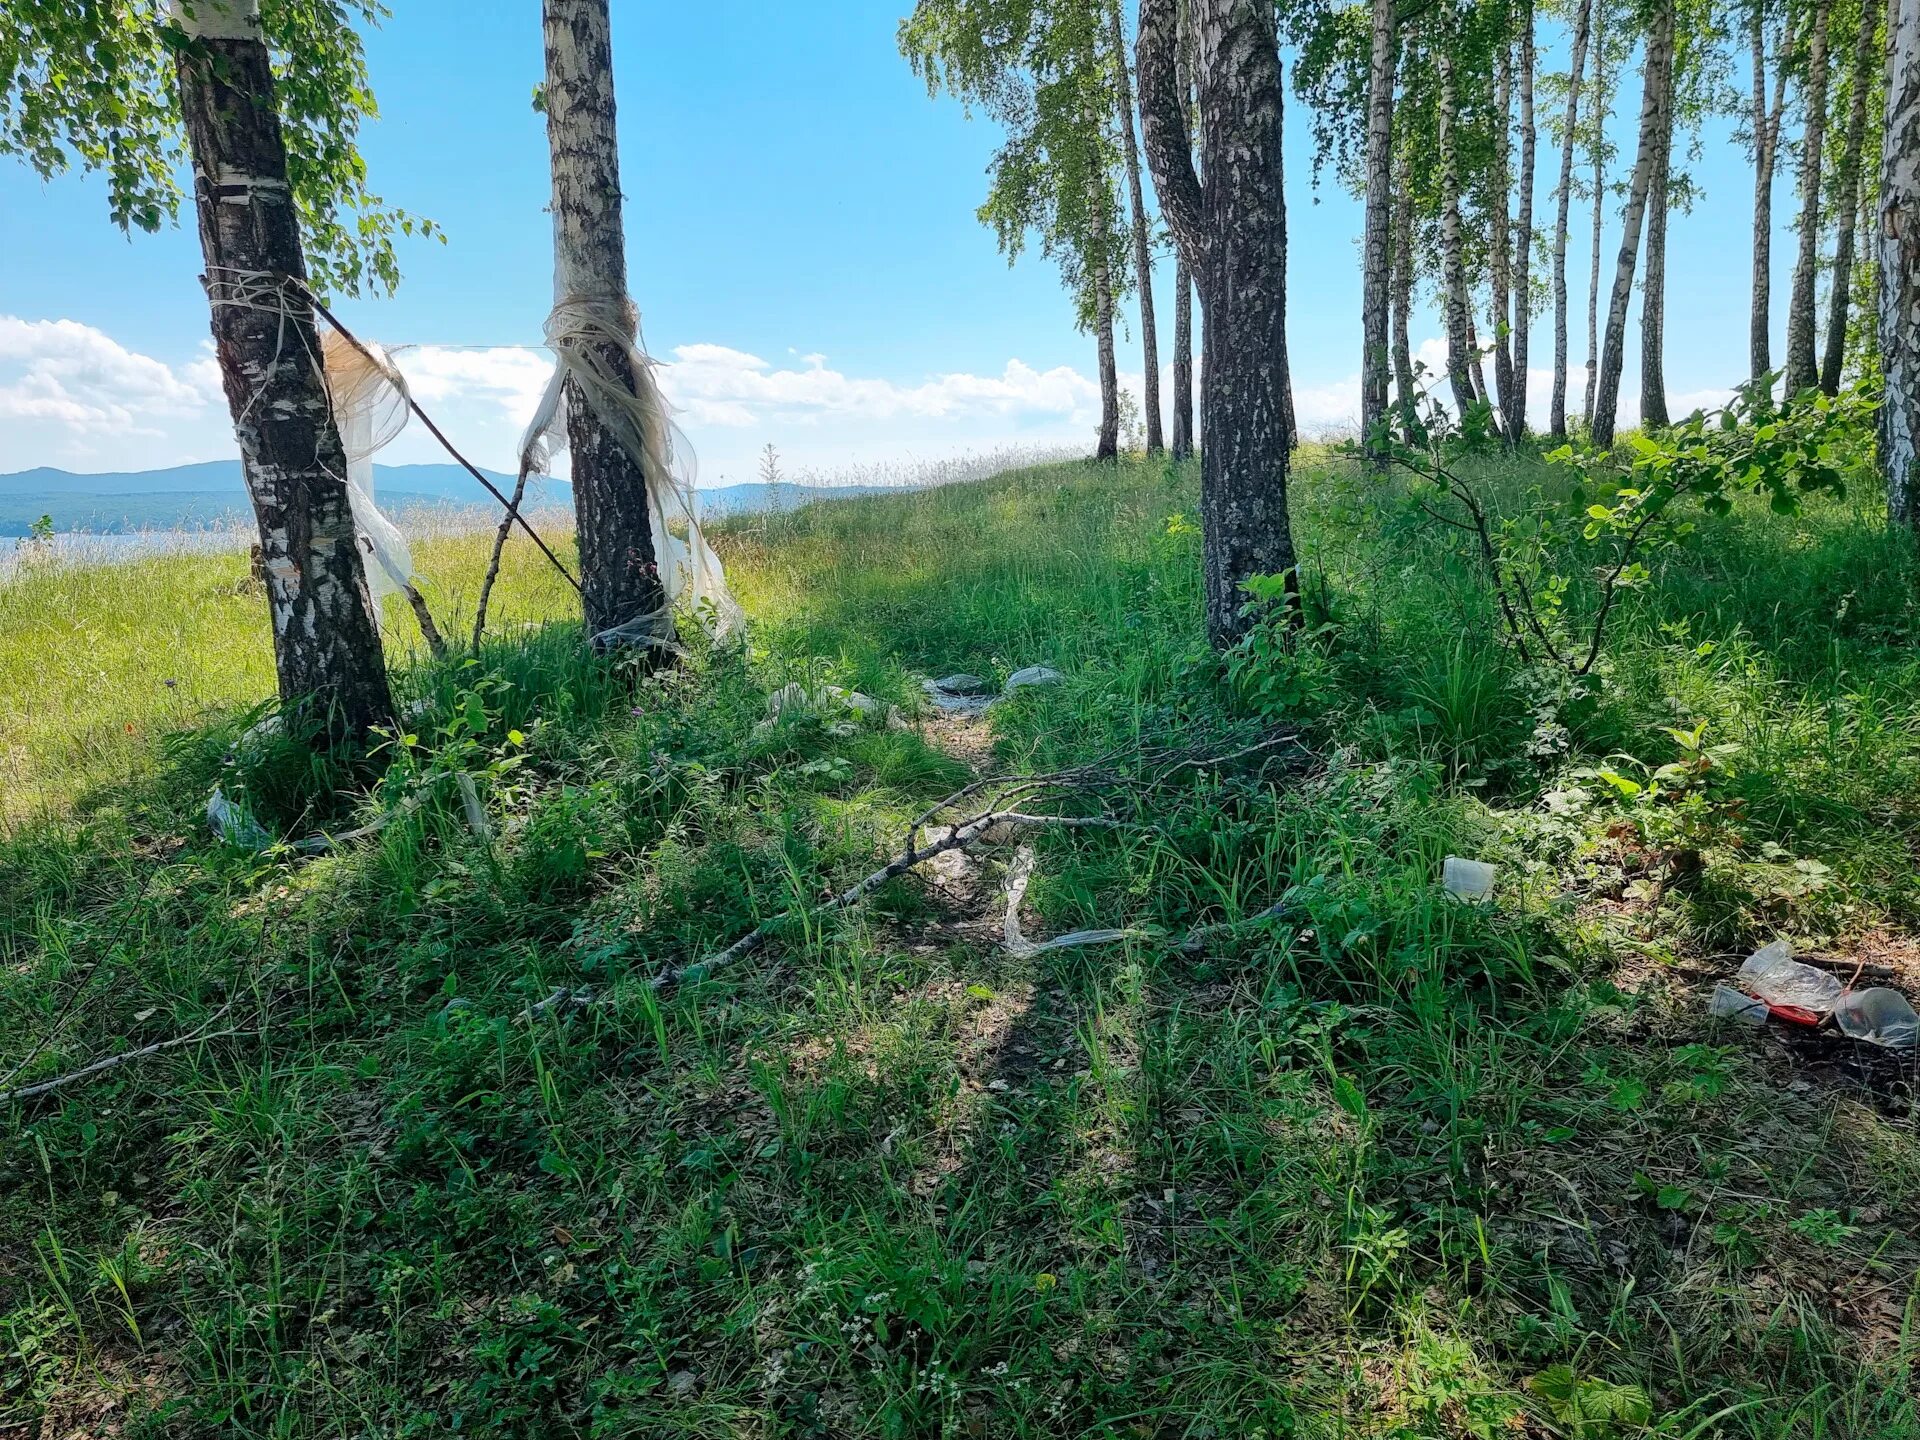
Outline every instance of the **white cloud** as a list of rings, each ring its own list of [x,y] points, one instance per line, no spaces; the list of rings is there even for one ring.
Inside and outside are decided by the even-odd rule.
[[[688,424],[736,427],[782,423],[812,424],[824,419],[882,421],[908,417],[944,421],[985,417],[1043,417],[1070,419],[1097,409],[1098,388],[1086,377],[1066,365],[1039,372],[1018,359],[1010,360],[998,376],[959,372],[939,374],[917,384],[851,376],[829,367],[823,354],[802,355],[802,368],[778,368],[759,356],[723,345],[703,343],[679,346],[659,369],[660,387]]]
[[[78,432],[105,430],[150,436],[162,433],[155,422],[197,415],[220,400],[218,369],[209,357],[176,367],[126,348],[97,328],[70,320],[30,320],[0,314],[0,418]]]
[[[453,346],[423,345],[398,349],[393,355],[416,399],[429,409],[440,403],[479,404],[494,424],[519,430],[531,420],[553,370],[553,361],[547,352],[519,347],[466,348]]]
[[[1089,343],[1086,368],[1061,365],[1042,370],[1014,357],[996,373],[940,372],[909,380],[849,374],[820,353],[795,346],[780,363],[726,344],[690,342],[660,359],[658,378],[709,484],[751,478],[764,445],[774,443],[792,473],[993,451],[1002,445],[1091,446],[1100,404]],[[205,346],[193,359],[172,363],[131,350],[97,328],[70,320],[30,320],[0,314],[0,427],[7,435],[6,469],[52,464],[87,470],[156,468],[234,453],[216,364]],[[547,352],[533,348],[430,345],[401,349],[396,356],[416,395],[466,455],[481,465],[511,471],[517,437],[536,407],[553,364]],[[1303,433],[1313,437],[1353,433],[1358,423],[1358,376],[1335,379],[1303,371],[1295,376],[1295,407]],[[425,428],[414,424],[381,457],[391,465],[446,459]],[[1417,349],[1436,394],[1446,400],[1443,339],[1429,337]],[[1552,373],[1536,367],[1529,374],[1529,411],[1537,426],[1546,418]],[[1675,415],[1725,399],[1724,390],[1674,392],[1669,405]],[[1620,424],[1637,424],[1638,376],[1623,376]],[[1570,372],[1570,402],[1577,411],[1585,375],[1577,366]],[[1162,367],[1162,404],[1171,418],[1171,366]],[[1120,383],[1141,398],[1143,376],[1123,371]]]

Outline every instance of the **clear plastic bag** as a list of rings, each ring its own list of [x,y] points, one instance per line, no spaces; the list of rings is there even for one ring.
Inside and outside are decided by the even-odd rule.
[[[1839,997],[1832,1011],[1839,1029],[1851,1038],[1891,1049],[1913,1049],[1920,1040],[1920,1017],[1903,994],[1888,987],[1873,987],[1846,993]]]
[[[1736,978],[1739,989],[1773,1006],[1789,1006],[1821,1016],[1832,1012],[1844,988],[1840,980],[1828,972],[1792,960],[1789,941],[1777,939],[1752,954],[1742,966]]]

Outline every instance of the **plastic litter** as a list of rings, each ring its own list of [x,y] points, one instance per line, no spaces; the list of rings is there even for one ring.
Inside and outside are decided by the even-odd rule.
[[[230,800],[217,785],[209,798],[206,810],[207,820],[215,835],[226,844],[255,853],[269,849],[273,843],[272,838],[243,805]]]
[[[1886,986],[1843,993],[1834,1004],[1833,1013],[1838,1028],[1851,1038],[1891,1049],[1912,1050],[1920,1040],[1920,1017],[1903,994]]]
[[[1010,695],[1020,689],[1032,686],[1042,686],[1062,683],[1066,677],[1059,671],[1046,665],[1036,665],[1023,668],[1009,676],[1002,689],[1003,696]]]
[[[1723,983],[1716,985],[1710,1003],[1710,1013],[1717,1017],[1733,1019],[1748,1025],[1759,1026],[1764,1025],[1769,1013],[1766,1003]]]
[[[1498,867],[1492,864],[1449,855],[1443,862],[1442,886],[1450,894],[1461,900],[1483,902],[1490,899],[1497,879]]]
[[[858,733],[860,721],[879,722],[895,729],[906,729],[906,722],[897,709],[863,693],[832,685],[810,688],[797,682],[790,682],[772,693],[767,701],[767,724],[790,715],[814,717],[823,720],[828,733],[838,735]]]
[[[932,687],[956,696],[978,696],[990,693],[992,689],[990,682],[978,676],[967,673],[957,673],[926,682]]]
[[[1018,914],[1034,872],[1035,854],[1031,846],[1022,846],[1009,869],[1004,927],[1004,946],[1009,953],[1020,958],[1027,958],[1052,950],[1111,943],[1133,938],[1142,938],[1145,932],[1135,929],[1088,929],[1071,932],[1037,943],[1025,936]]]
[[[1831,1013],[1844,989],[1841,981],[1829,972],[1794,961],[1791,957],[1791,946],[1786,939],[1777,939],[1752,954],[1743,964],[1735,979],[1739,989],[1765,1002],[1773,1012],[1799,1010],[1815,1018],[1801,1023],[1817,1023],[1818,1018]],[[1782,1018],[1797,1019],[1801,1018],[1787,1013]]]
[[[936,710],[947,714],[974,715],[985,711],[995,698],[991,683],[975,675],[961,673],[923,681],[923,687]]]

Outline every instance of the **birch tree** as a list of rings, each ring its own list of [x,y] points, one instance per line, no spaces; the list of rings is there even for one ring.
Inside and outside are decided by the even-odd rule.
[[[1386,464],[1373,438],[1387,411],[1389,371],[1390,233],[1392,218],[1392,143],[1396,48],[1396,0],[1371,0],[1367,111],[1365,209],[1363,259],[1361,435],[1374,465]]]
[[[1192,0],[1197,41],[1195,63],[1204,184],[1194,165],[1187,109],[1177,85],[1178,14],[1175,0],[1142,0],[1136,56],[1146,147],[1163,213],[1198,283],[1203,309],[1203,435],[1201,507],[1206,631],[1216,648],[1233,644],[1253,621],[1243,583],[1260,576],[1293,576],[1296,563],[1287,510],[1290,433],[1287,393],[1285,251],[1280,144],[1280,77],[1274,9],[1266,0]]]
[[[1800,213],[1798,219],[1798,249],[1792,277],[1787,323],[1784,381],[1789,395],[1814,386],[1818,381],[1815,352],[1815,291],[1821,233],[1822,171],[1828,83],[1828,32],[1832,0],[1812,0],[1806,56],[1805,115],[1800,154]]]
[[[1784,53],[1786,29],[1784,13],[1777,18],[1772,0],[1748,0],[1747,28],[1752,74],[1748,136],[1755,172],[1753,211],[1751,294],[1749,322],[1749,371],[1753,378],[1772,371],[1771,344],[1772,197],[1789,72]],[[1769,93],[1768,66],[1770,43],[1773,53],[1773,81]]]
[[[1476,387],[1470,360],[1474,353],[1470,330],[1470,310],[1464,254],[1458,154],[1455,142],[1458,96],[1453,59],[1443,37],[1434,55],[1438,84],[1436,136],[1439,159],[1440,240],[1442,261],[1447,373],[1457,408],[1462,416],[1482,398]]]
[[[1568,435],[1567,414],[1569,296],[1566,269],[1576,144],[1579,133],[1581,91],[1595,0],[1575,0],[1564,116],[1562,120],[1559,180],[1555,193],[1556,212],[1553,243],[1552,284],[1555,312],[1553,375],[1549,419],[1550,437],[1557,442],[1564,441]]]
[[[1043,255],[1055,261],[1075,302],[1079,325],[1095,335],[1102,398],[1096,455],[1105,460],[1117,455],[1119,402],[1113,331],[1114,298],[1133,280],[1132,230],[1119,209],[1116,180],[1121,158],[1105,120],[1113,111],[1113,70],[1104,0],[920,0],[898,31],[898,47],[933,95],[944,91],[984,111],[1004,128],[1007,138],[992,162],[989,195],[978,211],[1012,264],[1035,236]]]
[[[1880,411],[1879,456],[1887,481],[1889,523],[1920,531],[1920,379],[1920,0],[1889,0],[1887,18],[1884,119],[1878,205],[1878,342],[1884,394]]]
[[[1535,16],[1533,0],[1519,0],[1519,31],[1517,42],[1520,162],[1517,185],[1516,248],[1513,273],[1514,291],[1511,324],[1511,363],[1515,379],[1505,407],[1504,428],[1510,442],[1517,442],[1526,431],[1532,300],[1533,200],[1538,139],[1535,112]]]
[[[1185,258],[1175,246],[1175,327],[1172,369],[1174,400],[1171,421],[1171,450],[1176,461],[1190,458],[1194,448],[1194,396],[1195,382],[1192,325],[1193,281]],[[1181,104],[1192,114],[1192,26],[1189,6],[1182,2],[1178,20],[1179,32],[1176,45],[1176,89]]]
[[[1411,309],[1416,260],[1414,248],[1414,201],[1412,179],[1407,161],[1409,147],[1401,144],[1394,170],[1394,200],[1391,260],[1391,344],[1395,386],[1395,399],[1402,441],[1412,443],[1419,429],[1419,413],[1411,350]]]
[[[1644,277],[1642,282],[1640,420],[1643,428],[1664,429],[1670,425],[1664,374],[1664,304],[1666,296],[1666,260],[1674,127],[1671,41],[1662,79],[1665,90],[1648,187]]]
[[[1106,0],[1117,127],[1122,137],[1132,222],[1135,279],[1141,326],[1146,454],[1160,454],[1164,449],[1157,333],[1152,282],[1152,236],[1145,203],[1140,154],[1135,132],[1133,88],[1129,73],[1121,0]]]
[[[1601,357],[1599,318],[1602,266],[1604,207],[1607,190],[1607,165],[1612,153],[1605,125],[1613,110],[1607,65],[1609,47],[1608,0],[1592,0],[1594,11],[1592,43],[1593,74],[1589,124],[1591,179],[1590,259],[1587,298],[1587,357],[1582,407],[1583,422],[1591,433],[1594,422]]]
[[[1819,380],[1820,388],[1830,396],[1838,394],[1843,373],[1854,276],[1857,219],[1867,135],[1868,102],[1872,93],[1881,17],[1878,0],[1860,0],[1851,71],[1848,76],[1848,112],[1833,209],[1837,228],[1825,341]]]
[[[1514,436],[1504,426],[1515,386],[1512,324],[1513,282],[1512,157],[1513,43],[1503,24],[1494,45],[1494,103],[1490,118],[1492,134],[1491,164],[1486,186],[1486,202],[1489,213],[1491,242],[1488,253],[1495,394],[1482,396],[1498,407],[1504,441],[1511,446]]]
[[[1622,234],[1609,303],[1592,425],[1594,444],[1610,446],[1614,437],[1626,334],[1626,324],[1647,202],[1664,135],[1670,124],[1671,80],[1673,37],[1673,0],[1654,0],[1647,29],[1638,149],[1622,221]]]
[[[359,122],[373,112],[361,46],[349,20],[373,23],[381,14],[374,4],[271,6],[269,31],[257,0],[201,0],[166,11],[147,0],[103,0],[85,5],[24,4],[0,9],[0,152],[18,155],[45,178],[70,168],[103,171],[112,221],[126,229],[157,230],[176,214],[183,196],[177,177],[183,144],[191,175],[215,350],[258,527],[280,696],[290,712],[305,712],[323,737],[350,739],[391,718],[392,707],[378,630],[352,521],[341,443],[315,356],[320,354],[310,292],[389,289],[398,281],[395,236],[435,230],[369,192],[356,138]]]
[[[623,340],[631,344],[637,327],[627,283],[608,0],[544,0],[545,110],[550,156],[558,305],[599,327],[579,340],[593,365],[631,388],[634,382]],[[640,462],[590,404],[577,379],[567,380],[566,415],[586,629],[596,635],[660,610],[666,598],[654,549],[646,481]]]

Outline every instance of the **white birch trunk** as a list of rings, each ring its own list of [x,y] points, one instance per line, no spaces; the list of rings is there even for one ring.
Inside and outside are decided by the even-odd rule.
[[[1454,138],[1457,97],[1452,60],[1443,47],[1435,58],[1440,81],[1437,120],[1437,133],[1440,164],[1441,238],[1448,377],[1459,415],[1464,415],[1477,399],[1471,368],[1470,314],[1463,254],[1458,167]]]
[[[1794,394],[1818,384],[1815,351],[1815,292],[1819,255],[1823,152],[1827,104],[1829,0],[1813,0],[1807,56],[1806,115],[1800,158],[1800,214],[1798,218],[1798,246],[1788,310],[1784,377],[1787,394]]]
[[[1144,197],[1140,154],[1134,128],[1134,105],[1121,10],[1121,0],[1108,0],[1107,13],[1115,73],[1117,117],[1122,134],[1133,225],[1134,255],[1138,289],[1144,369],[1143,396],[1146,452],[1151,456],[1163,451],[1162,418],[1156,318],[1152,284],[1152,252],[1151,233]]]
[[[1363,254],[1361,435],[1372,463],[1377,467],[1387,463],[1374,442],[1375,431],[1385,418],[1388,397],[1390,281],[1391,169],[1394,88],[1396,0],[1372,0],[1367,133],[1365,219]]]
[[[1551,439],[1563,442],[1567,436],[1567,396],[1569,353],[1569,296],[1566,271],[1573,169],[1580,111],[1579,106],[1593,11],[1593,0],[1578,0],[1571,48],[1554,232],[1552,281],[1555,310],[1555,347],[1549,424]]]
[[[345,455],[317,356],[320,352],[272,73],[256,0],[198,0],[190,6],[176,2],[171,19],[196,43],[174,50],[180,109],[192,159],[195,202],[216,353],[259,531],[280,695],[290,713],[304,708],[325,735],[352,739],[391,719],[392,709],[380,638],[350,504]]]
[[[1534,6],[1531,0],[1521,0],[1522,23],[1519,50],[1520,167],[1518,181],[1512,334],[1512,364],[1515,380],[1504,427],[1511,443],[1517,443],[1526,431],[1532,301],[1533,196],[1537,155],[1537,132],[1534,106],[1535,50]]]
[[[1643,69],[1643,95],[1637,155],[1623,217],[1623,231],[1609,304],[1592,427],[1593,440],[1598,446],[1611,446],[1615,434],[1619,388],[1623,367],[1626,324],[1646,207],[1659,149],[1664,107],[1663,68],[1669,64],[1672,39],[1672,0],[1657,0],[1649,25]]]
[[[1886,93],[1879,195],[1879,346],[1884,392],[1880,415],[1879,455],[1887,481],[1890,523],[1920,530],[1920,351],[1920,0],[1890,0],[1887,23]]]

